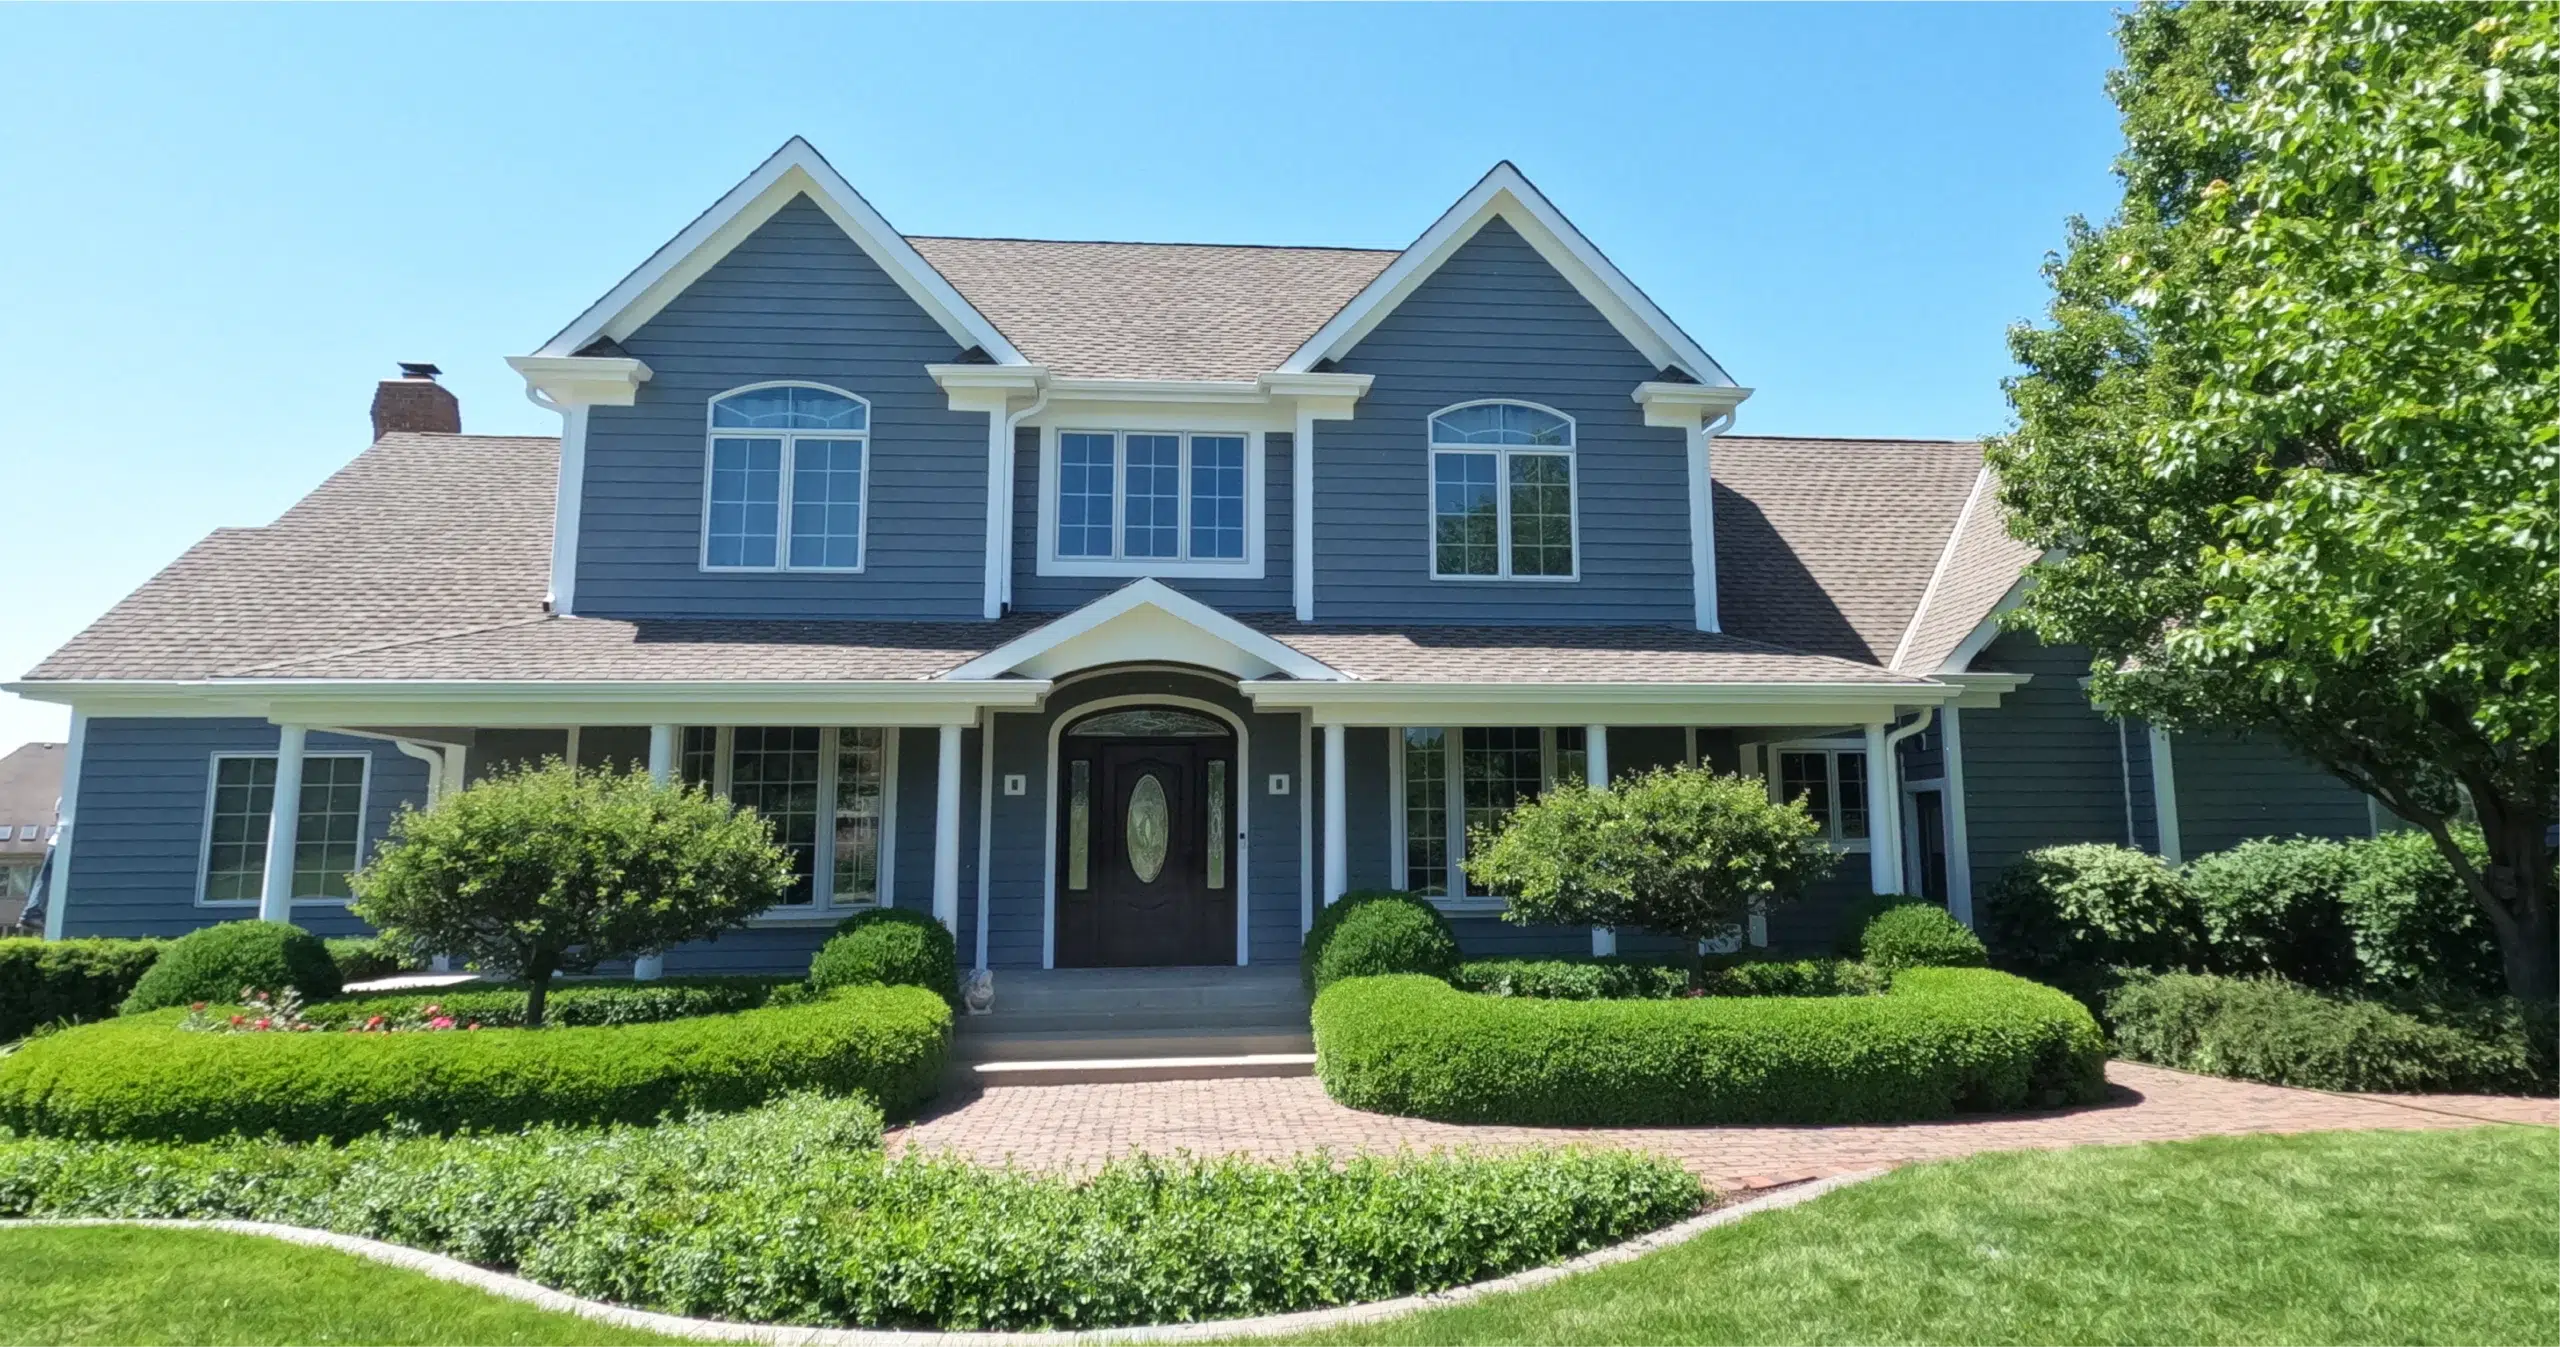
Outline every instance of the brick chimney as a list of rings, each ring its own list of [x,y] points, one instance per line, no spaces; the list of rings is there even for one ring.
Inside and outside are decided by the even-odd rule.
[[[454,394],[436,381],[441,372],[434,363],[400,362],[402,376],[379,382],[370,412],[376,440],[392,432],[461,433],[458,401]]]

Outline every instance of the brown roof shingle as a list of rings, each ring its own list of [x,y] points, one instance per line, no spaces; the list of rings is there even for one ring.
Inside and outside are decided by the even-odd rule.
[[[1358,679],[1401,682],[1632,684],[1643,683],[1725,683],[1770,684],[1917,682],[1873,665],[1787,650],[1735,636],[1679,628],[1427,626],[1393,628],[1331,627],[1267,619],[1254,624],[1288,645]]]
[[[921,237],[908,241],[1028,358],[1062,376],[1116,379],[1249,380],[1274,370],[1398,255],[1394,250]]]
[[[1936,673],[1961,644],[1992,612],[2038,555],[2036,548],[2011,536],[1997,494],[1997,482],[1986,469],[1981,477],[1920,613],[1916,615],[1894,667],[1923,675]]]

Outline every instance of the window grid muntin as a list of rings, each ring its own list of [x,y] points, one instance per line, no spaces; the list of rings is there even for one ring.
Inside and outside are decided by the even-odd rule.
[[[703,571],[795,571],[853,573],[862,571],[867,538],[869,404],[859,396],[822,385],[780,381],[733,390],[712,399],[708,405],[702,539],[699,566]],[[723,503],[721,453],[724,444],[774,444],[773,500],[740,500],[734,513]],[[797,510],[797,492],[802,486],[799,459],[803,445],[852,445],[850,465],[843,449],[825,449],[826,470],[805,484],[827,488],[828,495],[814,515]],[[783,392],[794,410],[746,416],[732,414],[738,403]],[[831,414],[803,413],[796,406],[803,393],[820,405],[839,405],[843,409]],[[803,537],[813,540],[814,557],[802,561]],[[784,425],[747,425],[740,422],[777,419]],[[803,534],[804,520],[819,524],[819,532]],[[853,492],[851,503],[837,498],[838,488]],[[822,425],[830,416],[846,425]],[[834,532],[838,525],[850,525],[850,533]]]
[[[833,823],[829,904],[838,907],[875,906],[881,902],[882,854],[887,844],[885,825],[889,782],[887,768],[889,731],[874,727],[837,729],[833,732],[831,797],[826,806]]]
[[[1229,566],[1249,563],[1252,532],[1250,437],[1232,432],[1059,430],[1048,501],[1050,527],[1049,556],[1061,562],[1194,563]],[[1210,517],[1200,517],[1204,482],[1222,492],[1231,484],[1235,494],[1209,497]],[[1194,470],[1204,443],[1216,457],[1205,476]],[[1099,483],[1108,481],[1108,503]],[[1143,529],[1145,538],[1131,541]]]
[[[1443,409],[1428,418],[1432,495],[1430,542],[1432,578],[1565,581],[1578,579],[1578,494],[1577,431],[1571,419],[1554,410],[1515,400],[1493,399]],[[1480,556],[1482,520],[1447,511],[1445,460],[1460,457],[1456,479],[1470,495],[1479,487],[1482,460],[1492,460],[1494,566],[1487,570]],[[1451,424],[1452,418],[1488,410],[1522,413],[1545,429],[1500,426],[1471,430]],[[1532,505],[1528,526],[1536,533],[1525,538],[1515,516],[1523,500]],[[1444,558],[1454,548],[1457,567],[1444,566]]]
[[[278,753],[214,753],[209,774],[204,842],[199,869],[199,903],[209,904],[255,903],[262,900]],[[305,752],[298,813],[291,901],[346,901],[350,896],[346,879],[360,864],[371,757],[366,753]]]
[[[771,823],[775,841],[793,856],[795,878],[787,897],[777,907],[813,907],[815,900],[822,766],[822,735],[812,727],[741,727],[734,729],[730,754],[730,799],[752,810]]]
[[[1492,823],[1513,808],[1564,781],[1584,781],[1587,770],[1587,729],[1571,727],[1406,727],[1396,731],[1403,745],[1393,764],[1396,788],[1402,795],[1395,840],[1407,889],[1444,902],[1472,905],[1502,902],[1500,896],[1477,892],[1463,873],[1470,823]],[[1483,758],[1480,772],[1466,762],[1471,744]],[[1504,760],[1499,778],[1491,773],[1496,755]],[[1435,887],[1428,878],[1435,869],[1442,877]]]
[[[1808,813],[1820,827],[1824,840],[1837,849],[1860,850],[1870,845],[1871,831],[1866,794],[1866,756],[1864,748],[1801,744],[1772,746],[1776,761],[1767,776],[1772,799],[1783,803],[1804,795]]]
[[[1451,879],[1446,734],[1439,728],[1407,728],[1402,731],[1404,770],[1405,847],[1404,851],[1405,889],[1430,897],[1446,897],[1450,892]]]

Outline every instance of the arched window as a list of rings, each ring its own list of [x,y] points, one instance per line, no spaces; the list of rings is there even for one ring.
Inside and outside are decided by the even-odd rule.
[[[810,570],[859,571],[862,567],[867,478],[868,402],[852,394],[815,384],[779,383],[744,387],[713,399],[709,409],[702,567],[708,570]]]
[[[1575,422],[1551,409],[1519,401],[1484,401],[1453,406],[1431,416],[1429,424],[1432,486],[1432,573],[1436,579],[1572,579],[1576,574],[1577,545],[1574,506]]]

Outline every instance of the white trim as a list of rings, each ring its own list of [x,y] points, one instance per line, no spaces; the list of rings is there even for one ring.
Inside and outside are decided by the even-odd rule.
[[[1581,577],[1580,557],[1582,532],[1579,520],[1578,425],[1572,416],[1552,407],[1524,399],[1495,397],[1470,400],[1438,409],[1426,417],[1426,509],[1423,528],[1426,578],[1432,581],[1473,582],[1576,583]],[[1442,573],[1437,570],[1438,553],[1437,463],[1443,454],[1481,454],[1493,456],[1496,466],[1494,488],[1497,507],[1496,571],[1490,574]],[[1573,569],[1566,575],[1515,575],[1512,570],[1512,525],[1509,462],[1515,454],[1565,459],[1568,469],[1568,503]],[[1436,420],[1447,413],[1472,406],[1516,405],[1556,416],[1565,422],[1569,438],[1564,446],[1441,443],[1436,436]]]
[[[89,721],[86,711],[73,709],[67,734],[62,780],[51,839],[52,851],[45,910],[44,939],[62,940],[66,926],[66,910],[75,826]]]
[[[972,968],[983,970],[988,967],[991,902],[992,826],[995,768],[995,713],[991,710],[982,714],[979,726],[981,737],[981,789],[977,819],[978,847],[975,921]]]
[[[528,399],[549,410],[563,410],[572,406],[634,406],[638,385],[654,377],[654,370],[644,362],[633,357],[519,356],[507,358],[506,363],[525,380]]]
[[[702,467],[702,499],[698,570],[704,573],[762,573],[791,572],[858,574],[864,572],[870,535],[868,511],[875,462],[870,458],[872,405],[868,398],[838,387],[809,380],[768,380],[734,387],[706,399]],[[795,565],[791,560],[793,496],[797,450],[802,440],[855,443],[861,446],[860,491],[857,507],[856,559],[851,566]],[[716,447],[721,440],[776,440],[780,443],[774,537],[775,559],[771,565],[713,564],[709,555]],[[735,395],[777,387],[807,388],[843,397],[862,406],[864,427],[860,431],[719,427],[715,420],[718,404]]]
[[[574,595],[582,513],[584,462],[589,423],[589,407],[575,404],[562,406],[563,427],[555,490],[555,521],[551,555],[549,605],[554,614],[566,615],[574,611]]]
[[[947,724],[937,727],[938,743],[931,912],[956,937],[958,933],[959,905],[958,872],[960,853],[960,810],[962,799],[963,725]]]
[[[2004,629],[2000,619],[2023,602],[2033,578],[2031,570],[2020,575],[1977,625],[1932,674],[1962,673],[1968,670],[1971,660],[1979,655]],[[2062,553],[2057,549],[2044,552],[2032,565],[2059,558]]]
[[[1907,846],[1901,800],[1905,792],[1898,784],[1901,780],[1899,749],[1902,743],[1926,731],[1935,719],[1937,707],[1924,707],[1910,724],[1891,728],[1883,739],[1883,790],[1886,798],[1895,803],[1890,811],[1885,841],[1893,857],[1895,893],[1910,893],[1911,874],[1905,865]],[[1877,764],[1870,762],[1869,767],[1871,791],[1877,788],[1874,783]],[[1874,823],[1871,817],[1870,829],[1873,836]]]
[[[2174,866],[2183,862],[2182,838],[2179,818],[2171,737],[2157,725],[2146,724],[2150,740],[2153,795],[2160,856],[2168,864]]]
[[[1899,892],[1899,858],[1892,843],[1894,827],[1892,816],[1898,809],[1898,801],[1889,786],[1892,776],[1892,755],[1886,722],[1871,722],[1864,727],[1865,748],[1864,783],[1867,816],[1870,892],[1879,895]],[[1838,799],[1835,758],[1833,800]]]
[[[2140,849],[2129,752],[2129,726],[2122,717],[2114,717],[2118,738],[2120,777],[2125,833],[2125,844],[2128,848]]]
[[[1594,790],[1605,790],[1611,782],[1606,724],[1585,725],[1586,786]],[[1616,936],[1613,928],[1596,926],[1591,930],[1591,952],[1596,957],[1610,957],[1616,955]],[[1546,751],[1552,756],[1554,735],[1544,735]]]
[[[1314,622],[1316,609],[1315,588],[1314,468],[1316,410],[1302,400],[1298,407],[1292,441],[1292,583],[1294,615],[1299,622]]]
[[[935,725],[980,707],[1035,708],[1052,686],[1045,678],[1012,678],[954,683],[937,679],[766,681],[740,680],[643,681],[210,679],[22,683],[0,688],[41,701],[73,701],[94,714],[183,718],[254,717],[314,724],[451,724],[467,710],[469,723],[482,728],[556,728],[574,721],[593,724],[708,723],[716,716],[747,724],[808,724]]]
[[[1726,372],[1604,256],[1508,161],[1500,162],[1431,225],[1413,244],[1281,365],[1281,372],[1310,372],[1319,362],[1344,355],[1492,218],[1503,217],[1656,367],[1676,366],[1703,385],[1734,387]]]
[[[278,724],[278,745],[274,755],[277,764],[271,801],[270,823],[258,912],[262,920],[290,922],[294,870],[298,856],[299,804],[307,746],[307,729],[300,723]],[[281,807],[289,800],[293,808]]]
[[[1862,733],[1857,737],[1842,735],[1825,738],[1776,740],[1745,746],[1745,775],[1754,774],[1749,766],[1756,759],[1768,798],[1774,803],[1785,803],[1782,755],[1789,753],[1825,755],[1826,789],[1832,816],[1823,823],[1825,841],[1837,854],[1872,854],[1880,826],[1873,809],[1875,772],[1872,746]],[[1867,837],[1851,838],[1841,835],[1839,812],[1842,798],[1837,758],[1844,753],[1867,758],[1863,768],[1869,812]]]
[[[1152,608],[1189,625],[1296,680],[1339,682],[1346,675],[1231,617],[1152,578],[1139,578],[1088,604],[946,673],[937,681],[946,684],[1000,680],[1016,668],[1141,607]]]
[[[1250,790],[1250,731],[1246,718],[1211,701],[1176,694],[1134,693],[1099,698],[1067,707],[1052,716],[1048,729],[1043,860],[1042,969],[1055,969],[1058,820],[1061,803],[1058,784],[1062,738],[1068,725],[1103,710],[1127,706],[1171,706],[1212,715],[1228,724],[1236,737],[1235,797],[1237,842],[1231,866],[1236,896],[1237,965],[1242,966],[1249,960]]]
[[[1313,721],[1311,715],[1301,712],[1297,717],[1299,724],[1299,752],[1294,791],[1298,798],[1300,844],[1299,859],[1302,939],[1312,928],[1316,903],[1315,842],[1313,807]]]
[[[1959,707],[1951,704],[1943,708],[1941,736],[1942,776],[1946,784],[1946,825],[1948,832],[1948,900],[1950,914],[1970,929],[1973,925],[1970,838],[1967,814]]]
[[[1715,437],[1734,422],[1731,412],[1706,424],[1687,426],[1684,431],[1693,589],[1693,616],[1699,631],[1720,632],[1720,602],[1713,506],[1713,446]]]
[[[542,356],[571,356],[600,337],[627,338],[794,198],[805,193],[960,345],[982,348],[998,365],[1026,365],[1022,354],[851,187],[806,140],[796,135],[535,353]]]
[[[277,760],[280,780],[282,754],[280,750],[220,750],[209,753],[200,829],[199,849],[193,887],[193,907],[228,911],[254,907],[259,908],[261,919],[279,919],[265,916],[266,897],[214,900],[206,897],[215,804],[221,765],[226,760]],[[358,759],[362,761],[357,819],[356,860],[359,867],[365,861],[364,848],[370,807],[372,753],[367,750],[312,751],[306,748],[301,761]],[[349,899],[295,894],[290,900],[293,904],[345,906]],[[270,839],[275,804],[271,796]],[[298,835],[299,805],[297,782],[296,817]],[[292,866],[288,861],[287,874],[289,883]]]
[[[1323,724],[1324,783],[1323,832],[1323,902],[1329,908],[1348,891],[1347,820],[1347,728],[1337,721]]]
[[[1187,429],[1047,424],[1041,427],[1035,574],[1042,576],[1109,577],[1189,576],[1261,579],[1266,573],[1266,431],[1257,428]],[[1113,519],[1111,525],[1112,556],[1062,556],[1057,547],[1060,436],[1064,434],[1109,436],[1112,442],[1111,473]],[[1171,557],[1126,556],[1126,439],[1132,434],[1178,437],[1178,555]],[[1244,548],[1236,558],[1198,558],[1191,556],[1192,456],[1194,441],[1201,437],[1244,440]]]
[[[1977,478],[1942,549],[1922,594],[1891,657],[1886,662],[1886,668],[1900,670],[1914,638],[1925,620],[1956,554],[1979,502],[1992,478],[1990,469],[1986,466],[1978,471]],[[1949,660],[1951,667],[1962,667]]]

